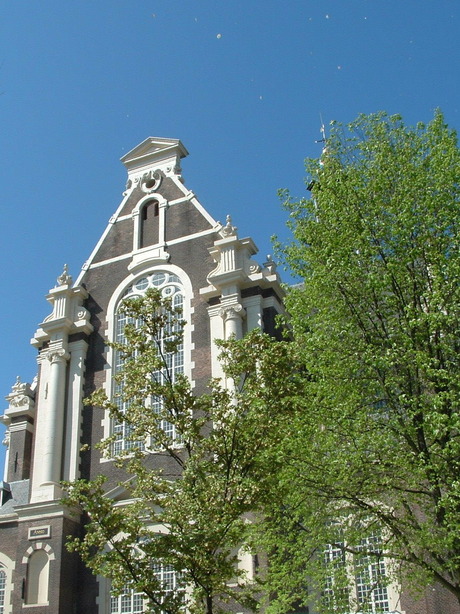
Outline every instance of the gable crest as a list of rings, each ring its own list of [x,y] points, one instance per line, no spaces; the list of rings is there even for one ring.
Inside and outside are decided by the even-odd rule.
[[[188,155],[188,151],[179,139],[169,139],[157,137],[149,137],[142,142],[122,157],[121,160],[127,169],[129,175],[142,175],[149,170],[160,168],[168,174],[172,172],[177,172],[180,166],[180,159]]]

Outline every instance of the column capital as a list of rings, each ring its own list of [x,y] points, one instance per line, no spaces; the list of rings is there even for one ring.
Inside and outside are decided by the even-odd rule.
[[[46,353],[46,357],[50,362],[51,364],[60,363],[65,363],[71,357],[64,348],[50,348]]]
[[[223,318],[225,322],[229,320],[242,320],[245,316],[245,310],[241,304],[237,303],[235,304],[229,305],[221,307],[219,314]]]

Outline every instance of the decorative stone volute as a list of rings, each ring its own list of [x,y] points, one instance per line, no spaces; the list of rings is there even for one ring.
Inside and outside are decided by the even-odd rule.
[[[234,301],[235,296],[233,298],[233,302],[225,305],[220,309],[220,314],[224,322],[225,340],[233,337],[239,340],[242,336],[242,321],[246,315],[246,312],[243,306],[239,303]]]
[[[221,316],[226,323],[228,320],[239,320],[243,319],[245,315],[245,311],[242,305],[238,303],[233,303],[235,304],[228,305],[221,308],[220,313]]]

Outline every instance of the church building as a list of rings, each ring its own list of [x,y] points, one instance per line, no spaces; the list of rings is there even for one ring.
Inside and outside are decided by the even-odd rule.
[[[93,576],[83,565],[76,554],[66,551],[66,536],[80,534],[80,521],[62,503],[61,482],[107,475],[107,487],[114,489],[119,479],[113,462],[102,457],[94,445],[115,432],[115,449],[122,451],[131,445],[122,423],[116,423],[102,412],[84,405],[83,399],[100,387],[111,396],[116,357],[106,341],[115,341],[120,333],[119,307],[124,297],[141,296],[150,288],[156,288],[182,307],[186,328],[180,356],[181,371],[189,378],[197,394],[203,393],[210,378],[222,376],[214,340],[241,336],[256,327],[276,336],[275,316],[283,310],[283,291],[275,264],[269,257],[263,264],[254,258],[258,249],[251,238],[240,238],[229,215],[223,224],[215,220],[183,182],[180,161],[189,154],[179,139],[148,138],[121,158],[128,175],[123,199],[75,281],[65,266],[47,297],[51,313],[39,324],[31,342],[37,351],[37,377],[29,383],[17,379],[8,397],[2,421],[6,428],[7,459],[0,487],[0,614],[123,614],[142,613],[143,601],[135,596],[111,597],[109,583]],[[447,594],[437,591],[416,603],[401,600],[399,593],[389,591],[381,600],[383,611],[404,614],[458,614]]]
[[[123,199],[75,282],[66,267],[47,296],[51,313],[40,323],[31,343],[37,348],[38,373],[32,384],[17,380],[7,398],[8,405],[1,420],[7,427],[6,443],[8,447],[4,476],[0,486],[0,614],[17,614],[32,607],[35,614],[114,614],[140,611],[134,602],[130,606],[110,598],[109,587],[96,581],[79,561],[77,555],[66,552],[66,536],[79,533],[78,521],[61,503],[60,481],[108,475],[108,487],[116,485],[117,475],[112,462],[102,459],[93,445],[116,430],[118,449],[130,445],[121,425],[83,405],[83,398],[102,386],[110,396],[114,360],[106,341],[116,339],[119,303],[127,296],[141,296],[149,288],[156,288],[182,306],[184,319],[189,323],[183,345],[182,368],[198,394],[203,391],[210,378],[221,375],[214,340],[240,336],[256,327],[273,333],[276,314],[282,310],[282,287],[274,264],[270,259],[263,265],[253,259],[258,250],[251,238],[240,238],[229,216],[224,225],[213,219],[182,181],[180,161],[189,153],[179,140],[149,137],[122,158],[128,177]]]

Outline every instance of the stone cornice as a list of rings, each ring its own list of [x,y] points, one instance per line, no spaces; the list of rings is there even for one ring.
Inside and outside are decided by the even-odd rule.
[[[68,508],[58,501],[53,501],[51,502],[41,502],[17,506],[16,505],[15,509],[19,522],[26,522],[30,520],[36,520],[40,518],[61,517],[69,518],[76,521],[79,515],[77,510]]]

